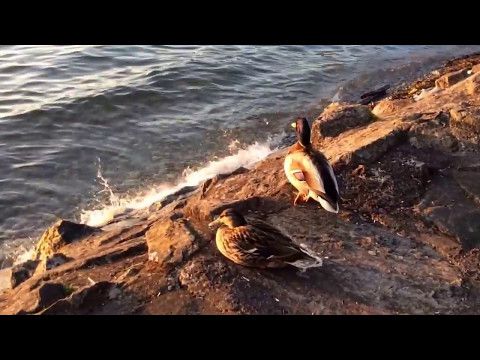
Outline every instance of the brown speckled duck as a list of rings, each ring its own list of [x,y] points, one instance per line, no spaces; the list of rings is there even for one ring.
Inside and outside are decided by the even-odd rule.
[[[297,245],[287,236],[283,234],[277,229],[263,222],[255,221],[248,223],[242,215],[232,209],[227,209],[222,212],[217,219],[209,224],[211,229],[219,227],[216,233],[216,245],[221,254],[235,263],[244,266],[262,268],[279,268],[291,266],[304,270],[309,268],[322,266],[322,259],[316,256],[309,251]]]
[[[294,207],[300,197],[305,203],[310,198],[318,201],[323,208],[328,211],[334,213],[338,213],[339,209],[339,194],[338,185],[332,168],[323,154],[316,150],[311,146],[310,137],[311,131],[308,122],[305,118],[299,118],[291,125],[296,129],[297,139],[297,143],[290,148],[284,162],[284,170],[288,180],[298,191],[298,195],[294,201]]]

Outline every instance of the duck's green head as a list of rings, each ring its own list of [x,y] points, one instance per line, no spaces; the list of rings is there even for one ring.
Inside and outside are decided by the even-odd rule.
[[[212,222],[208,225],[212,230],[220,226],[226,226],[230,228],[235,228],[235,227],[247,225],[245,218],[241,214],[236,211],[232,209],[226,209]]]
[[[293,123],[290,125],[296,130],[297,138],[298,142],[304,147],[306,147],[310,145],[310,140],[311,132],[310,127],[306,118],[297,118],[297,120]]]

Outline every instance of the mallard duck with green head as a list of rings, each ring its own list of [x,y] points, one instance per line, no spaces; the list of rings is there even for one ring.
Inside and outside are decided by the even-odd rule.
[[[263,268],[280,268],[291,266],[304,270],[309,268],[322,266],[322,259],[317,256],[306,249],[294,243],[293,240],[275,228],[268,224],[260,221],[253,221],[247,222],[245,218],[238,212],[232,209],[227,209],[222,212],[217,219],[209,224],[210,229],[217,229],[216,236],[216,245],[221,254],[230,260],[237,264],[250,267]]]
[[[298,194],[294,201],[294,207],[300,198],[305,202],[311,198],[320,203],[323,208],[329,212],[338,213],[339,209],[339,191],[337,182],[332,168],[325,156],[320,152],[313,148],[310,141],[311,131],[308,122],[305,118],[298,118],[291,126],[296,129],[297,141],[289,150],[284,162],[284,171],[289,182],[298,190]]]

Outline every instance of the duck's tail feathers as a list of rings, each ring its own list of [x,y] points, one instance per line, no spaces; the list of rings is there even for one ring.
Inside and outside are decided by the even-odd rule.
[[[319,202],[322,207],[323,208],[328,211],[334,213],[338,213],[339,211],[339,207],[338,202],[331,201],[325,194],[318,194],[314,191],[310,191],[309,196],[318,202]]]
[[[338,202],[333,204],[325,200],[320,197],[318,197],[318,201],[322,207],[323,208],[328,211],[334,213],[338,213],[339,211],[339,207]]]
[[[302,244],[300,246],[302,252],[305,256],[300,259],[295,261],[289,262],[287,263],[304,271],[310,268],[315,268],[323,266],[323,260],[317,255],[307,248]]]

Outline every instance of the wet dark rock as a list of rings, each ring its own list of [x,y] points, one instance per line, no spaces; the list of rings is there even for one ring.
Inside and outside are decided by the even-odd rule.
[[[61,253],[56,253],[46,259],[45,270],[49,270],[55,268],[64,264],[72,260],[72,259]]]
[[[456,137],[452,133],[449,127],[437,122],[430,121],[424,123],[414,124],[411,128],[409,134],[409,141],[412,146],[419,149],[435,149],[449,153],[459,151],[459,143]]]
[[[456,181],[448,177],[437,177],[432,183],[424,198],[419,205],[418,209],[424,218],[428,221],[434,224],[442,231],[456,237],[459,242],[466,251],[480,246],[480,210],[474,202],[466,197],[464,190],[460,187]],[[463,186],[471,191],[476,191],[468,185],[467,176],[460,176]]]
[[[112,289],[114,285],[113,283],[106,281],[102,281],[89,286],[84,287],[72,293],[66,298],[64,296],[57,299],[58,301],[47,309],[41,312],[41,314],[50,315],[61,315],[87,313],[93,308],[97,307],[104,302],[108,301],[111,294]],[[57,291],[60,296],[60,288]]]
[[[479,178],[480,174],[479,172],[465,171],[454,171],[454,177],[460,187],[464,190],[467,197],[471,199],[480,207],[480,183]]]
[[[33,276],[37,268],[41,261],[35,260],[29,260],[25,262],[14,266],[13,265],[11,272],[11,289],[16,287],[28,279]]]
[[[370,92],[363,94],[360,98],[362,99],[359,104],[366,105],[376,101],[380,100],[386,96],[387,95],[387,91],[390,87],[390,85],[386,85]]]
[[[466,107],[464,108],[454,108],[450,110],[451,119],[450,123],[452,128],[452,134],[460,140],[467,141],[477,145],[480,144],[480,109],[476,107]]]
[[[39,299],[38,306],[41,308],[45,308],[52,304],[56,301],[66,296],[67,292],[64,285],[56,283],[47,283],[43,285],[38,289]]]

